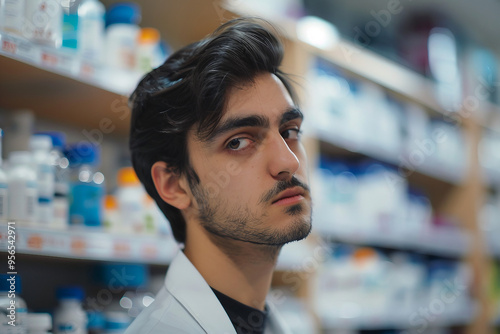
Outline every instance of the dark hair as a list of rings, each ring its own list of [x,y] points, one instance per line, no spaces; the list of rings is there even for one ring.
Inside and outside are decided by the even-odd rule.
[[[283,57],[283,48],[271,25],[264,20],[253,18],[238,18],[230,21],[222,25],[205,39],[182,48],[170,56],[164,64],[147,74],[140,82],[130,98],[132,112],[129,147],[131,151],[133,167],[148,193],[156,202],[171,224],[174,237],[179,242],[185,242],[186,234],[185,222],[180,210],[164,202],[155,188],[151,175],[152,165],[158,161],[166,162],[169,170],[180,175],[186,175],[191,184],[200,180],[190,165],[187,149],[187,133],[195,125],[196,135],[201,139],[207,138],[221,120],[226,102],[228,89],[251,82],[260,73],[268,72],[276,75],[283,83],[293,99],[294,94],[288,78],[279,68]]]

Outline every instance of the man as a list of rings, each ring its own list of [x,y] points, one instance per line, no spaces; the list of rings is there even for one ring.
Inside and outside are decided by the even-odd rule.
[[[288,333],[272,306],[266,300],[278,254],[284,244],[305,238],[311,230],[311,199],[307,183],[306,156],[299,136],[303,115],[294,102],[289,80],[279,69],[283,55],[282,46],[267,24],[257,19],[236,19],[223,25],[207,38],[184,48],[175,53],[161,66],[144,77],[131,97],[132,113],[130,144],[133,165],[139,178],[169,220],[175,239],[184,246],[169,266],[164,285],[153,303],[135,320],[126,333]]]

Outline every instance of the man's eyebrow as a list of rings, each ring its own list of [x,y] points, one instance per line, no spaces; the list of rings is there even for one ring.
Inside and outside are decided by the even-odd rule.
[[[283,113],[280,122],[280,126],[292,120],[297,119],[303,120],[304,117],[302,112],[298,108],[294,107],[290,108],[290,109]]]
[[[253,127],[270,128],[270,122],[268,118],[260,115],[251,115],[246,117],[235,117],[229,118],[222,122],[209,136],[206,141],[209,142],[213,142],[217,138],[221,136],[226,133],[239,128],[249,127]]]
[[[225,120],[219,124],[213,132],[209,136],[206,140],[207,143],[213,142],[215,140],[226,133],[234,130],[239,128],[250,127],[270,128],[270,122],[269,118],[261,115],[252,115],[244,117],[232,117]],[[280,126],[292,120],[297,119],[303,119],[303,115],[301,111],[296,107],[292,107],[284,112],[281,116],[279,123]]]

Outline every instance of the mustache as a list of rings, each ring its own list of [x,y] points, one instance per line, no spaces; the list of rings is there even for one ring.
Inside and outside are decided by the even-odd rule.
[[[304,183],[294,176],[289,180],[287,181],[278,181],[274,187],[269,191],[261,197],[259,203],[263,204],[268,202],[272,200],[274,197],[278,195],[283,191],[287,189],[292,188],[297,186],[302,188],[309,193],[310,189],[308,185]]]

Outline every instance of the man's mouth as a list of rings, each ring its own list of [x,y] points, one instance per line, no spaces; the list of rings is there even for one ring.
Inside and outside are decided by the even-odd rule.
[[[281,205],[290,205],[295,204],[299,202],[304,199],[304,195],[305,191],[300,187],[294,187],[286,190],[282,192],[273,200],[272,204]]]

